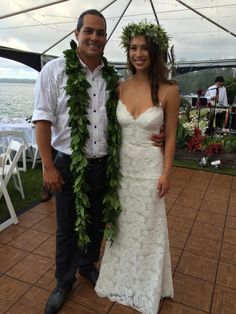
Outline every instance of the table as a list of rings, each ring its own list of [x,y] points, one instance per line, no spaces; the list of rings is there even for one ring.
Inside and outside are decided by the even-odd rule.
[[[33,144],[36,144],[35,129],[33,124],[25,121],[19,122],[12,120],[14,121],[6,122],[1,122],[0,120],[0,131],[22,131],[24,136],[24,138],[29,146]]]
[[[8,122],[0,121],[0,133],[1,137],[0,139],[0,143],[3,147],[0,147],[0,152],[2,152],[6,150],[6,148],[12,139],[14,139],[24,143],[25,145],[25,150],[23,158],[23,167],[18,169],[25,171],[26,171],[26,156],[29,157],[32,162],[32,168],[34,168],[35,164],[37,158],[39,158],[38,152],[38,148],[36,142],[35,129],[34,125],[23,120],[24,121],[19,121],[19,119],[15,120],[13,120]],[[10,132],[17,132],[20,131],[20,134],[10,134]],[[2,135],[1,132],[9,132],[9,135],[7,134]]]

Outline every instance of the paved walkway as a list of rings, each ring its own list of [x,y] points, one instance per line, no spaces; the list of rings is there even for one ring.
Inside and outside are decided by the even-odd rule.
[[[160,314],[236,314],[236,177],[228,176],[212,173],[181,168],[174,168],[172,174],[172,188],[166,200],[171,251],[173,275],[175,294],[174,300],[163,300],[160,305]],[[36,206],[19,217],[19,224],[9,227],[0,233],[0,313],[15,314],[42,314],[49,293],[55,287],[54,272],[55,234],[55,219],[54,200]],[[95,293],[93,288],[84,278],[78,277],[70,298],[60,313],[67,314],[106,314],[129,314],[137,312],[129,308],[98,297]]]

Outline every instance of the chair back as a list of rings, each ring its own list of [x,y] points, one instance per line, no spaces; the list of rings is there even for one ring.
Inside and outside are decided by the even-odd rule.
[[[8,146],[6,152],[7,153],[2,154],[3,156],[2,160],[2,165],[0,168],[0,175],[3,179],[5,183],[6,187],[9,180],[16,170],[19,170],[17,164],[25,148],[24,144],[14,140],[12,140]]]
[[[22,154],[22,162],[23,164],[20,168],[18,165],[18,169],[21,171],[26,171],[27,169],[26,154],[26,150],[28,150],[31,154],[30,146],[27,142],[25,138],[24,134],[22,130],[2,130],[4,131],[0,131],[0,135],[1,145],[3,148],[5,152],[6,150],[10,139],[11,140],[16,140],[24,144],[24,148]],[[3,139],[7,137],[7,141]]]
[[[10,216],[11,217],[7,219],[0,223],[0,231],[4,230],[6,228],[12,224],[16,224],[19,222],[18,221],[14,208],[7,190],[5,179],[3,175],[5,170],[4,169],[6,162],[7,158],[7,154],[5,153],[0,155],[0,200],[2,196],[5,198],[7,208],[9,212]],[[13,171],[14,164],[12,164],[10,171]]]

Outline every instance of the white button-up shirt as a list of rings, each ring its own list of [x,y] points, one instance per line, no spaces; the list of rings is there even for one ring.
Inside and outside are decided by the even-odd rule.
[[[69,116],[68,114],[69,110],[67,103],[69,96],[66,94],[65,87],[67,83],[67,76],[65,72],[65,57],[61,57],[48,62],[40,73],[36,82],[34,97],[35,108],[33,114],[32,121],[44,120],[52,122],[52,147],[59,151],[69,155],[72,153],[70,146],[71,138],[70,140],[71,130],[68,124]],[[88,93],[90,97],[90,103],[87,117],[90,122],[88,126],[89,138],[86,144],[85,150],[87,158],[94,158],[103,156],[107,154],[107,123],[108,123],[105,104],[110,94],[106,90],[106,81],[102,78],[102,74],[101,70],[104,65],[99,65],[92,73],[85,64],[81,64],[83,65],[87,80],[91,86],[88,90]]]
[[[224,106],[228,106],[228,102],[226,89],[223,85],[222,87],[218,87],[219,89],[219,97],[218,102],[219,104]],[[218,85],[214,85],[210,87],[209,87],[205,95],[206,99],[207,97],[209,101],[210,100],[214,97],[216,96],[217,86]]]

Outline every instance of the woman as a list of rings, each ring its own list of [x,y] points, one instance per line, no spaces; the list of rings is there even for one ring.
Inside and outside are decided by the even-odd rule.
[[[157,314],[160,298],[168,296],[173,297],[173,289],[167,225],[164,201],[164,197],[170,188],[170,175],[175,149],[175,141],[179,104],[179,93],[176,84],[168,79],[168,71],[162,55],[167,52],[168,38],[164,30],[158,26],[146,23],[130,24],[124,28],[122,35],[122,45],[126,50],[130,69],[132,73],[131,78],[121,83],[118,88],[119,98],[117,109],[117,118],[122,128],[122,142],[120,154],[122,180],[119,194],[122,210],[118,223],[118,235],[113,244],[107,243],[101,266],[100,273],[95,290],[99,295],[132,307],[144,314]],[[150,136],[154,133],[159,133],[163,122],[165,126],[165,140],[164,151],[160,148],[153,146]]]

